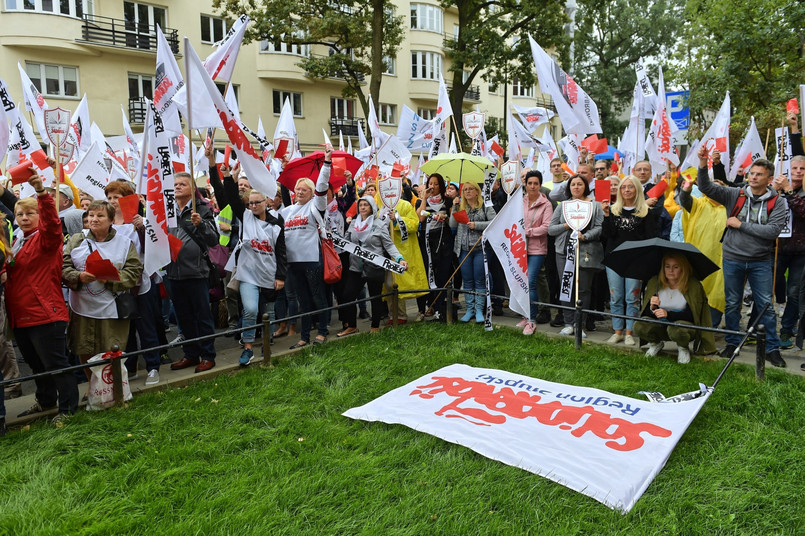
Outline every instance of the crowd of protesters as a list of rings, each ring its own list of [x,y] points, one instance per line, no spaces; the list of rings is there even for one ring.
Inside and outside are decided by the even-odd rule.
[[[213,334],[223,312],[223,327],[240,328],[241,366],[252,364],[263,312],[280,319],[302,313],[300,320],[271,324],[271,340],[287,337],[293,349],[326,342],[335,321],[337,338],[358,333],[357,318],[369,318],[373,334],[390,315],[390,304],[378,296],[393,285],[420,293],[403,295],[397,312],[402,324],[408,321],[405,298],[417,298],[417,320],[445,321],[448,307],[465,307],[461,322],[484,323],[487,293],[493,293],[492,314],[502,315],[506,288],[500,259],[481,243],[481,234],[509,199],[498,181],[492,188],[490,207],[480,186],[432,173],[418,184],[403,176],[402,196],[394,211],[385,209],[371,180],[361,188],[348,171],[344,187],[331,187],[332,147],[327,144],[319,177],[299,179],[292,190],[282,186],[273,200],[253,188],[239,166],[216,165],[212,147],[206,151],[211,164],[205,179],[195,181],[188,173],[175,173],[176,226],[169,231],[181,244],[168,266],[153,275],[144,273],[144,203],[128,222],[119,199],[135,194],[131,184],[118,180],[105,187],[106,199],[95,199],[64,184],[55,193],[32,168],[33,197],[18,199],[19,193],[0,186],[2,274],[0,324],[7,322],[22,357],[34,373],[61,369],[109,350],[114,343],[129,352],[165,344],[174,319],[184,355],[169,367],[203,372],[215,368],[215,341],[195,339]],[[767,333],[766,357],[774,366],[786,366],[779,350],[791,348],[803,330],[805,251],[805,158],[795,115],[789,114],[791,148],[790,177],[774,176],[774,165],[758,159],[728,182],[719,153],[700,149],[695,177],[682,177],[671,164],[664,174],[653,174],[649,161],[636,162],[630,175],[608,174],[611,163],[583,150],[576,173],[569,173],[559,158],[550,163],[551,176],[525,169],[521,178],[531,309],[518,325],[525,336],[535,333],[538,324],[551,323],[564,335],[574,335],[573,312],[537,306],[533,301],[568,306],[576,301],[575,290],[560,292],[560,275],[578,265],[578,297],[585,308],[630,316],[612,319],[610,344],[649,344],[647,354],[654,357],[668,339],[677,343],[679,363],[688,363],[691,352],[715,353],[713,336],[678,325],[686,323],[713,327],[740,328],[741,308],[750,297]],[[699,282],[684,256],[666,255],[657,275],[647,281],[625,278],[602,263],[624,242],[658,237],[690,242],[722,269]],[[56,422],[76,411],[81,397],[75,373],[69,372],[36,378],[36,403],[21,416],[57,409]],[[331,230],[366,251],[399,264],[403,273],[393,273],[345,250],[339,252],[343,270],[340,281],[325,284],[321,235]],[[160,383],[161,353],[152,351],[125,361],[129,379],[137,378],[143,361],[146,386]],[[591,201],[593,213],[586,227],[574,234],[558,205],[565,200]],[[20,376],[11,342],[0,334],[0,379]],[[114,264],[119,276],[105,281],[86,270],[93,252]],[[465,290],[463,302],[448,303],[447,293],[426,290],[450,284]],[[131,294],[138,314],[124,317],[120,311],[120,295]],[[658,198],[648,196],[649,187],[661,179],[670,185]],[[604,318],[591,314],[583,318],[584,336]],[[740,339],[729,334],[722,356],[732,355]],[[610,191],[595,201],[595,184],[605,178]],[[19,383],[6,387],[6,398],[21,395]],[[337,302],[337,320],[330,313],[305,314],[330,307]],[[640,321],[641,317],[670,321],[668,327]],[[777,304],[785,303],[778,333],[775,293]],[[777,239],[786,224],[791,227],[791,238]],[[4,433],[4,407],[0,405],[0,433]],[[370,306],[350,303],[368,295]]]

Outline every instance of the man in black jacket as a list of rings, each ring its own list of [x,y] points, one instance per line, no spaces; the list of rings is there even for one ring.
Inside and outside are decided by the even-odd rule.
[[[183,244],[175,261],[170,263],[167,268],[167,276],[171,297],[182,334],[188,340],[214,333],[214,323],[210,307],[208,278],[210,269],[207,260],[207,249],[218,244],[219,236],[212,212],[206,204],[197,201],[194,213],[191,201],[194,194],[191,176],[184,172],[175,174],[174,190],[177,209],[177,226],[170,228],[170,233],[182,240]],[[216,352],[213,340],[183,344],[184,355],[181,360],[171,365],[171,369],[178,370],[194,366],[197,373],[209,370],[215,366]]]

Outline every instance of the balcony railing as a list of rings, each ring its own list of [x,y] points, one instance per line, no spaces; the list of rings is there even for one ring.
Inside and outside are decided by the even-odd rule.
[[[157,43],[156,26],[138,23],[121,19],[117,19],[89,14],[85,14],[83,18],[82,34],[84,41],[105,45],[139,50],[156,51]],[[169,28],[163,28],[163,33],[173,53],[178,55],[179,49],[178,30]]]
[[[535,102],[536,106],[545,108],[551,110],[556,113],[557,111],[554,103],[552,99],[543,97],[536,97]]]
[[[340,130],[344,135],[351,136],[358,136],[358,129],[363,129],[363,119],[353,118],[346,118],[330,117],[329,124],[331,129],[330,136],[337,136]]]
[[[129,101],[129,122],[133,124],[142,124],[146,121],[147,106],[145,100],[142,98],[131,98]]]
[[[470,85],[466,90],[464,96],[464,101],[472,101],[479,102],[481,101],[480,92],[480,86],[476,85]],[[447,86],[448,92],[452,90],[452,86]]]

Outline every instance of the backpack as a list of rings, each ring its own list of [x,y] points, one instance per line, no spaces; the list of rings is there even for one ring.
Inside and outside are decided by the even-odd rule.
[[[736,217],[740,213],[744,206],[748,197],[743,189],[739,192],[739,196],[736,200],[735,204],[731,212],[729,217]],[[766,216],[769,217],[772,211],[776,204],[779,194],[770,198],[766,201],[767,207],[767,212]]]

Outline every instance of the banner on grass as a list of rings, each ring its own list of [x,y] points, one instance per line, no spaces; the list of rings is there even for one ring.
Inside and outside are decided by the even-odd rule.
[[[476,368],[461,364],[454,364],[421,377],[366,404],[346,411],[343,415],[349,418],[403,425],[469,448],[487,457],[534,473],[575,490],[625,514],[630,510],[665,464],[674,448],[712,392],[701,385],[699,391],[667,399],[651,392],[651,399],[661,401],[656,403],[635,399],[592,388],[556,383],[499,370]]]

